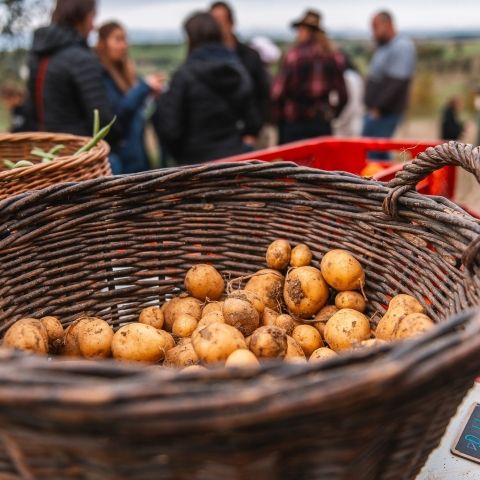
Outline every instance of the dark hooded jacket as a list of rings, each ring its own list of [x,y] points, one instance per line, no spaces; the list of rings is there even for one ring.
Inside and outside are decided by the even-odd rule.
[[[105,125],[113,118],[102,75],[103,70],[97,58],[89,48],[84,38],[74,29],[53,24],[35,31],[30,59],[30,68],[29,91],[31,115],[39,130],[68,133],[91,136],[93,124],[93,110],[99,109],[101,124]],[[108,139],[112,141],[118,128],[117,124]]]
[[[257,135],[262,123],[255,110],[252,83],[247,72],[234,52],[220,45],[209,45],[194,50],[184,65],[174,74],[168,90],[159,99],[156,120],[156,126],[159,137],[179,164],[190,164],[203,162],[241,153],[245,150],[242,139],[244,135]]]

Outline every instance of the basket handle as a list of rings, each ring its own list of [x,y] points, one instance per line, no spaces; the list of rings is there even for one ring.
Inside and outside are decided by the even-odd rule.
[[[387,185],[391,189],[383,203],[383,212],[390,217],[398,217],[398,201],[401,196],[410,190],[414,190],[417,184],[435,171],[446,166],[459,166],[474,175],[478,183],[480,183],[480,147],[475,147],[472,145],[451,141],[434,147],[430,147],[418,155],[417,158],[405,165]],[[480,251],[480,237],[471,242],[465,251],[462,257],[462,262],[467,268],[471,268],[475,259]]]

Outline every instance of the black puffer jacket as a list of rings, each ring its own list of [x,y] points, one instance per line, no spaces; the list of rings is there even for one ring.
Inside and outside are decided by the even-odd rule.
[[[102,68],[97,58],[89,48],[85,40],[74,29],[53,25],[39,29],[35,32],[30,60],[30,71],[29,90],[31,114],[39,130],[68,133],[80,135],[91,135],[93,124],[93,109],[99,109],[102,126],[114,118],[108,102],[102,75]],[[118,125],[113,130],[112,139],[118,129]]]
[[[245,149],[241,138],[247,134],[255,135],[261,127],[260,122],[254,108],[254,100],[251,81],[248,74],[233,51],[219,45],[211,45],[194,50],[185,64],[174,74],[168,91],[159,98],[156,125],[160,139],[167,147],[179,164],[189,164],[207,161],[241,153]]]

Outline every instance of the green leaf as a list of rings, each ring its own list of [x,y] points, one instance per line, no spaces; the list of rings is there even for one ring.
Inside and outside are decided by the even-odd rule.
[[[59,153],[59,152],[65,148],[65,145],[61,144],[54,146],[48,153],[51,155],[57,156]]]
[[[15,167],[15,163],[10,160],[6,159],[4,160],[3,161],[4,165],[9,169],[13,169]]]
[[[20,161],[19,161],[12,167],[13,169],[20,168],[29,167],[34,165],[33,163],[27,160],[22,160]]]

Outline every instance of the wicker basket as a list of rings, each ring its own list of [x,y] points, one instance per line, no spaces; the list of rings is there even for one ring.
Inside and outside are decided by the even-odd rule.
[[[81,181],[111,175],[111,170],[108,158],[110,149],[107,143],[103,141],[88,152],[76,156],[72,155],[90,139],[68,134],[35,133],[7,134],[0,134],[0,200],[24,192],[40,189],[63,182]],[[42,163],[40,158],[31,155],[32,148],[37,147],[47,151],[59,144],[65,145],[60,155],[55,161],[47,164]],[[10,170],[5,167],[2,162],[7,159],[12,161],[31,160],[35,165],[31,167]]]
[[[441,164],[460,164],[478,174],[480,151],[467,146],[451,144],[431,149],[393,181],[391,186],[344,173],[313,170],[286,163],[259,163],[207,165],[59,185],[0,203],[0,332],[21,316],[56,314],[68,323],[82,312],[101,316],[114,325],[134,320],[143,306],[163,302],[168,294],[182,288],[183,273],[195,262],[214,262],[228,278],[251,273],[263,265],[266,245],[278,236],[309,244],[317,260],[328,248],[343,247],[353,251],[366,268],[370,313],[384,311],[390,297],[400,291],[416,295],[439,325],[420,339],[347,354],[321,364],[304,365],[266,364],[258,371],[213,370],[187,374],[161,368],[126,365],[111,361],[51,360],[0,350],[0,479],[251,480],[413,479],[444,432],[447,424],[480,369],[480,316],[464,311],[480,301],[478,246],[480,223],[449,202],[405,191]],[[385,209],[399,216],[394,220],[381,209],[385,200]]]

